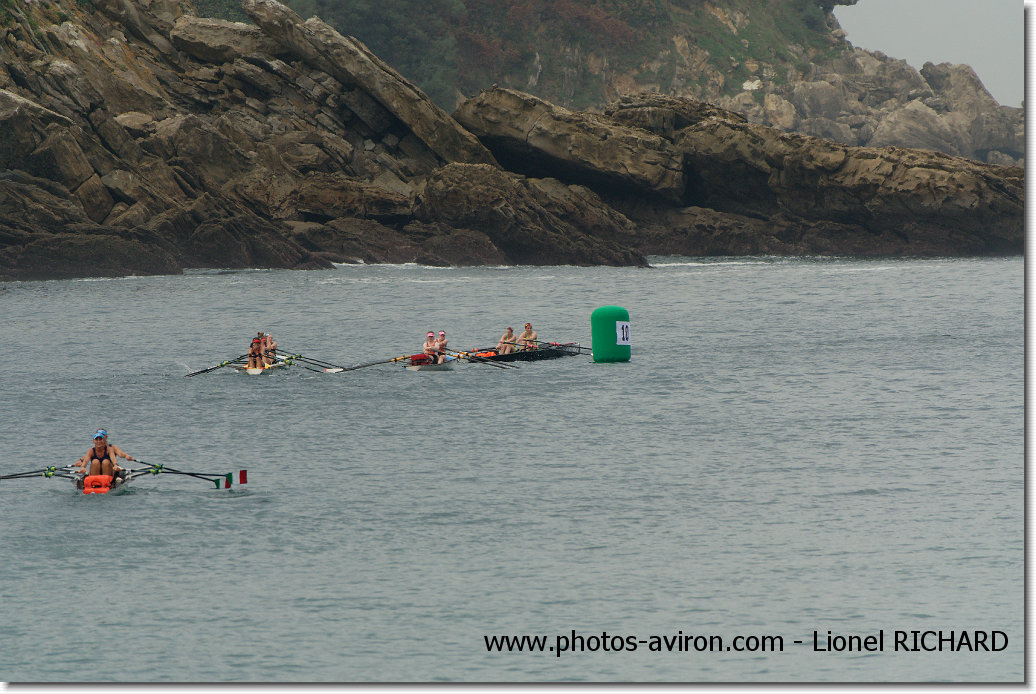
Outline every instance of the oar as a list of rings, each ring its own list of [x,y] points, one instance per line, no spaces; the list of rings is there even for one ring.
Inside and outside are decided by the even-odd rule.
[[[215,484],[216,488],[220,488],[220,480],[225,482],[224,488],[231,488],[233,473],[200,473],[183,471],[167,467],[163,464],[153,464],[140,460],[138,461],[150,467],[141,469],[130,471],[130,475],[138,476],[144,474],[152,474],[156,475],[161,473],[178,474],[202,479]],[[247,484],[247,470],[238,470],[239,484]]]
[[[250,354],[247,353],[234,359],[225,361],[215,366],[191,373],[185,375],[185,377],[189,377],[209,372],[228,365],[234,363],[247,359]]]
[[[24,478],[41,476],[46,477],[56,477],[71,478],[73,471],[71,466],[49,466],[42,469],[4,475],[0,473],[0,480]]]
[[[447,349],[443,350],[448,354],[452,352],[454,356],[491,365],[495,367],[504,368],[519,368],[518,366],[510,364],[501,363],[497,362],[465,352],[457,352]]]
[[[297,358],[301,357],[301,355],[293,355],[284,353],[275,355],[281,359],[282,363],[289,366],[297,366],[314,372],[321,373],[327,372],[333,370],[322,368],[313,368],[299,361]],[[264,364],[261,368],[269,368],[277,364],[276,360],[273,365],[268,365]]]
[[[552,347],[561,347],[571,349],[576,349],[580,351],[592,352],[592,348],[587,348],[577,344],[571,343],[567,344],[554,342],[550,342],[535,340],[528,340],[536,344],[545,345]]]
[[[322,367],[325,372],[336,373],[345,369],[345,367],[320,360],[315,359],[298,354],[291,354],[279,350],[275,350],[275,354],[286,360],[290,359],[297,362],[301,361],[310,363],[314,365]]]
[[[294,355],[287,357],[283,359],[283,363],[290,366],[298,366],[305,369],[315,372],[320,373],[324,373],[329,370],[322,368],[319,369],[311,367],[294,359]]]
[[[350,371],[381,364],[392,363],[410,358],[410,355],[405,355],[403,356],[397,357],[390,359],[371,362],[342,368],[341,371]]]
[[[276,354],[282,357],[305,360],[321,366],[336,368],[344,368],[337,365],[321,360],[309,357],[306,357],[301,354],[293,354],[280,350],[275,350]]]

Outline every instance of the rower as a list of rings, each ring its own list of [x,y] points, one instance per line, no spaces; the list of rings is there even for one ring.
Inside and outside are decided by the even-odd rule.
[[[438,338],[436,341],[436,346],[439,353],[438,358],[440,363],[445,362],[446,350],[448,342],[445,331],[440,330],[438,334]]]
[[[262,345],[264,352],[264,357],[266,365],[272,365],[276,360],[276,352],[277,342],[272,337],[269,332],[263,334]]]
[[[524,332],[518,336],[518,340],[519,344],[524,351],[536,349],[537,333],[532,328],[531,323],[526,323]]]
[[[114,478],[118,472],[122,470],[117,464],[117,458],[122,458],[128,461],[136,461],[133,457],[126,453],[116,446],[107,442],[107,431],[99,428],[95,433],[93,441],[94,445],[73,467],[79,472],[83,472],[87,475],[107,475]]]
[[[509,326],[506,331],[502,336],[496,347],[497,354],[509,354],[514,351],[517,338],[513,332],[513,328]]]
[[[437,340],[434,332],[431,331],[427,333],[427,338],[423,346],[422,350],[424,354],[429,355],[434,363],[439,363],[439,353],[438,340]]]
[[[262,342],[263,337],[261,333],[252,339],[252,344],[249,348],[249,360],[248,369],[263,369],[265,366],[265,357],[263,353]]]

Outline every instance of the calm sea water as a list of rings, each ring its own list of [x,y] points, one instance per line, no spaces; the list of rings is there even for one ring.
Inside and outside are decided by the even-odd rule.
[[[227,491],[176,475],[141,478],[120,496],[79,497],[63,479],[0,482],[0,681],[56,681],[1020,681],[1023,676],[1023,259],[896,261],[654,258],[655,269],[351,267],[315,272],[263,271],[1,285],[4,473],[69,463],[87,450],[96,427],[137,458],[190,471],[249,470],[249,485]],[[188,379],[184,374],[242,354],[255,330],[266,329],[288,350],[346,366],[418,351],[427,330],[446,329],[455,348],[493,345],[505,327],[532,322],[542,339],[590,343],[589,313],[610,303],[630,311],[634,358],[627,364],[596,364],[583,356],[500,369],[470,363],[448,373],[411,373],[389,364],[332,376],[296,368],[252,378],[223,369]],[[999,652],[895,652],[893,631],[1003,631],[1008,646]],[[781,636],[783,652],[649,650],[651,636],[720,636],[725,649],[739,636]],[[584,652],[487,652],[488,635],[583,638]],[[817,652],[812,635],[838,635],[884,634],[884,652]]]

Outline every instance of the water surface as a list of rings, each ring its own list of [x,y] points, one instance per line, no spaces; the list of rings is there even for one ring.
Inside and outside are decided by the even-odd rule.
[[[77,497],[65,480],[30,479],[0,482],[3,524],[0,545],[0,680],[13,681],[1021,681],[1023,673],[1023,259],[900,261],[652,258],[656,268],[433,268],[413,266],[343,266],[331,271],[196,272],[181,276],[2,284],[0,306],[9,358],[0,365],[7,473],[70,462],[87,450],[96,427],[137,458],[183,469],[220,472],[248,468],[249,484],[227,492],[182,476],[144,477],[118,497]],[[345,366],[418,351],[427,330],[446,330],[454,347],[492,346],[506,327],[532,322],[542,339],[590,343],[589,313],[611,303],[630,311],[634,356],[628,364],[597,364],[582,356],[499,369],[471,363],[448,373],[411,373],[389,364],[336,375],[293,369],[252,378],[223,369],[189,379],[182,375],[242,354],[257,329],[269,330],[284,348]],[[781,635],[783,652],[676,652],[488,653],[483,635],[573,635],[582,637],[676,635]],[[892,652],[891,633],[896,630],[1002,630],[1010,640],[1003,652]],[[816,653],[812,632],[863,635],[886,631],[884,653]],[[116,644],[131,657],[97,659],[88,644]]]

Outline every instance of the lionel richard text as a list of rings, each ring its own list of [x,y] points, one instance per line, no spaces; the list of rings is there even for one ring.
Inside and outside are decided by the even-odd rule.
[[[1008,637],[1004,632],[995,630],[889,630],[882,630],[868,634],[838,634],[829,630],[825,632],[813,631],[813,650],[817,652],[882,652],[888,650],[899,652],[969,651],[1003,651],[1008,646]]]

